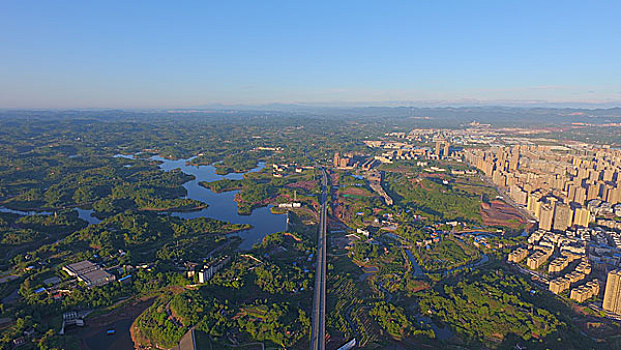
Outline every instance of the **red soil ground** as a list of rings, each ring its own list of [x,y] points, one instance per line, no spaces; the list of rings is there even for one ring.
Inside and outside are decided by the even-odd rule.
[[[352,195],[366,197],[373,197],[374,195],[367,190],[363,188],[352,187],[348,187],[343,190],[339,191],[341,195]]]
[[[481,215],[484,225],[495,226],[505,226],[513,228],[517,228],[523,224],[527,224],[527,220],[521,215],[519,211],[503,201],[495,200],[490,203],[481,203]]]
[[[291,188],[300,188],[309,191],[316,185],[316,182],[310,181],[298,181],[298,182],[287,184],[286,187]]]

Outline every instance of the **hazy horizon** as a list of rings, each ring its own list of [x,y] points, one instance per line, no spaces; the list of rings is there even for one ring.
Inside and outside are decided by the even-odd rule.
[[[214,103],[201,105],[175,106],[75,106],[49,107],[6,107],[0,106],[0,110],[11,111],[33,111],[94,110],[157,111],[192,110],[200,111],[219,110],[250,110],[267,111],[281,109],[307,108],[312,109],[345,109],[378,108],[394,109],[401,108],[424,109],[437,109],[490,108],[541,109],[611,110],[621,108],[621,102],[603,102],[599,103],[577,102],[516,101],[480,101],[476,102],[456,101],[426,101],[422,102],[392,101],[373,101],[369,102],[271,102],[259,104]]]

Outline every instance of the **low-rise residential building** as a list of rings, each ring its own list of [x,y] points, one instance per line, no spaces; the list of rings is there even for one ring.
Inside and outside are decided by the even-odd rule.
[[[576,271],[573,271],[563,276],[571,282],[569,283],[576,283],[582,280],[586,277],[584,273]]]
[[[538,250],[536,251],[527,258],[527,265],[530,269],[535,270],[536,270],[544,264],[552,254],[553,250],[549,249],[550,250],[545,250],[541,249],[543,250]]]
[[[559,277],[549,282],[549,290],[555,294],[559,294],[568,289],[569,289],[570,285],[570,280],[564,277]]]
[[[523,248],[518,248],[512,252],[509,253],[508,260],[510,262],[518,263],[524,260],[528,255],[528,250]]]
[[[569,259],[564,257],[559,257],[550,262],[548,266],[548,273],[553,274],[559,273],[567,267],[569,263]]]
[[[597,279],[593,279],[595,280],[590,281],[583,285],[576,288],[572,289],[570,294],[570,298],[580,303],[585,301],[599,294],[600,287]]]
[[[588,275],[590,274],[592,270],[590,262],[585,258],[583,258],[580,263],[576,268],[575,271],[583,273],[586,275]]]
[[[582,256],[586,254],[586,248],[584,244],[584,243],[579,242],[575,241],[564,241],[560,249],[561,254],[569,256],[570,255],[582,255]]]

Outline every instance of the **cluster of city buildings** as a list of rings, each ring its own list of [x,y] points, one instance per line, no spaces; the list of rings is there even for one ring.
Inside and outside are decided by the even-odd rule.
[[[578,302],[584,302],[600,295],[600,283],[596,277],[606,278],[602,310],[621,315],[621,207],[621,150],[580,144],[565,146],[539,145],[519,136],[523,134],[520,130],[495,130],[474,123],[464,130],[414,129],[404,137],[397,135],[390,136],[407,139],[393,142],[372,141],[366,144],[370,147],[383,148],[388,150],[377,159],[388,163],[397,159],[443,159],[452,155],[460,157],[483,173],[505,194],[516,204],[527,210],[538,223],[539,230],[532,233],[528,239],[528,247],[518,247],[509,254],[508,261],[527,265],[523,270],[537,276],[553,293],[560,294],[568,291],[568,296]],[[416,148],[405,141],[413,141],[435,144],[435,148]],[[470,148],[457,152],[450,145],[482,145],[483,148]],[[507,133],[517,135],[513,138],[507,137]]]
[[[578,283],[582,282],[585,278],[591,274],[592,269],[588,259],[582,258],[577,266],[571,271],[562,276],[559,276],[549,281],[549,290],[555,294],[559,294],[566,290],[570,289],[571,286],[574,286]],[[553,266],[553,264],[549,264],[549,271],[553,270],[557,272],[549,272],[550,275],[562,273],[569,264],[567,258],[557,258],[565,261],[561,263],[565,266]],[[593,280],[592,283],[597,283],[597,280]],[[586,287],[584,286],[580,286],[579,288]]]
[[[496,148],[506,145],[521,145],[525,144],[532,145],[534,141],[554,141],[545,139],[535,140],[524,136],[529,135],[550,132],[545,129],[515,128],[491,128],[491,124],[482,124],[475,121],[466,125],[461,129],[430,129],[414,128],[409,133],[399,132],[386,133],[386,140],[372,140],[362,141],[370,148],[381,148],[388,151],[375,158],[383,162],[389,163],[395,160],[408,160],[429,159],[436,160],[449,158],[456,161],[461,160],[463,155],[462,149],[474,146],[478,147],[482,146]],[[422,144],[432,145],[428,147],[415,146]]]
[[[433,160],[448,159],[450,156],[456,160],[461,160],[461,152],[451,148],[451,144],[449,140],[439,135],[435,141],[435,148],[427,147],[420,147],[407,142],[387,141],[382,140],[372,141],[363,141],[369,148],[379,148],[387,150],[380,155],[375,156],[374,159],[382,163],[392,163],[398,160],[420,160],[424,159]]]
[[[406,149],[392,150],[386,151],[379,155],[375,155],[374,159],[382,163],[390,164],[398,160],[410,160],[427,159],[427,155],[429,154],[429,150],[424,148],[415,148],[410,146],[410,147]]]
[[[589,262],[604,269],[621,265],[621,233],[613,231],[608,231],[600,227],[590,227],[588,228],[578,228],[561,232],[547,231],[540,229],[532,233],[528,239],[529,249],[521,247],[516,249],[509,254],[508,261],[517,263],[527,259],[527,266],[533,270],[537,270],[546,263],[556,249],[562,257],[567,259],[567,264],[578,258],[588,257]],[[549,273],[555,273],[556,269],[565,267],[565,261],[556,259],[551,262]]]
[[[400,140],[394,141],[365,141],[368,147],[382,148],[387,151],[376,159],[387,163],[401,159],[444,159],[450,157],[461,157],[488,177],[511,201],[527,210],[538,223],[539,230],[532,233],[528,239],[528,247],[518,247],[509,254],[508,261],[527,265],[523,270],[535,275],[554,293],[558,294],[569,291],[568,296],[579,303],[597,296],[600,292],[600,283],[596,277],[606,278],[603,310],[621,315],[621,252],[621,150],[575,143],[567,146],[553,146],[551,140],[534,140],[520,137],[539,130],[512,130],[492,129],[487,125],[472,123],[463,130],[426,129],[414,129],[406,135],[387,135]],[[411,145],[408,141],[430,144],[435,143],[435,147],[422,148]],[[462,146],[479,146],[461,151]],[[550,145],[534,144],[538,142]]]
[[[432,143],[441,140],[448,140],[453,144],[470,145],[493,144],[501,134],[503,133],[497,130],[489,128],[489,124],[480,124],[475,122],[462,129],[412,129],[405,138],[411,141],[422,143]]]
[[[589,259],[587,242],[581,238],[564,234],[547,231],[541,229],[532,233],[528,238],[529,248],[520,247],[511,252],[508,257],[508,262],[519,263],[525,260],[529,269],[538,270],[547,263],[547,278],[541,278],[542,281],[547,281],[549,277],[548,289],[555,294],[559,294],[573,287],[570,293],[570,297],[575,300],[581,302],[590,298],[599,293],[599,282],[595,279],[579,286],[592,273],[592,267]],[[550,260],[554,255],[554,259]]]
[[[596,277],[584,283],[596,268],[605,272],[612,269],[607,276],[603,307],[604,311],[621,314],[621,270],[615,269],[621,262],[621,233],[605,230],[599,227],[589,228],[579,228],[562,232],[553,232],[540,229],[532,233],[528,239],[528,247],[518,247],[508,254],[508,261],[517,264],[525,261],[527,267],[543,282],[548,284],[548,289],[555,294],[559,294],[569,290],[569,297],[580,303],[597,296],[600,292],[600,283]],[[547,264],[546,271],[536,271],[542,269]]]
[[[597,199],[593,199],[587,203],[587,207],[589,211],[592,215],[596,217],[595,221],[596,225],[609,228],[615,230],[621,230],[621,203],[614,204]]]
[[[606,148],[586,148],[572,149],[562,146],[516,145],[492,147],[487,149],[471,149],[464,151],[465,159],[491,179],[493,183],[506,192],[512,200],[528,209],[539,222],[539,227],[545,230],[555,230],[562,231],[572,226],[588,227],[599,216],[605,216],[609,220],[615,213],[616,204],[621,203],[621,150]]]
[[[578,287],[571,290],[570,297],[571,299],[577,301],[575,302],[581,303],[598,295],[600,290],[600,286],[598,281],[595,279],[588,282],[583,285]]]
[[[370,158],[366,156],[353,153],[348,153],[340,154],[339,152],[335,152],[333,160],[333,164],[335,168],[343,169],[347,169],[360,168],[363,170],[370,170],[379,163],[373,158]]]

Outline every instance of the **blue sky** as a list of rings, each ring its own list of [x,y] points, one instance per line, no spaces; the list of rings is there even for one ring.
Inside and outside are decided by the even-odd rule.
[[[621,100],[621,2],[615,1],[321,1],[61,1],[2,0],[0,4],[0,108],[187,107],[217,104],[315,103],[320,104],[443,103],[447,104],[563,102],[616,103]]]

